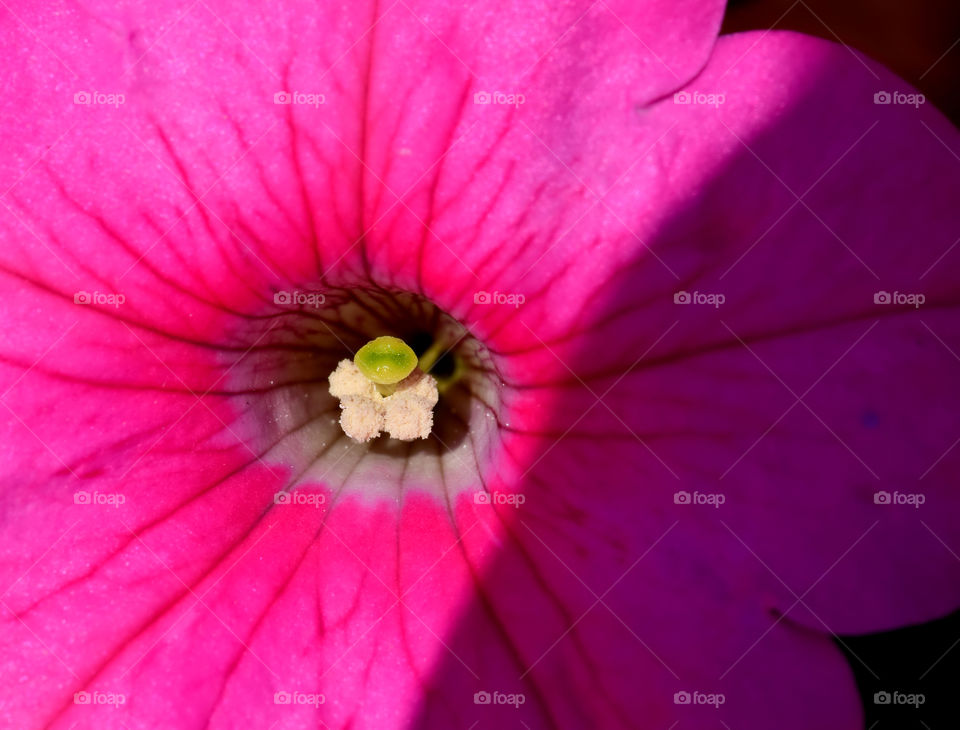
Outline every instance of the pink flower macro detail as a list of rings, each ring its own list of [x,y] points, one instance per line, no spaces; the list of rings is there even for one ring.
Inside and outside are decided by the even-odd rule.
[[[717,36],[723,4],[706,0],[542,4],[354,3],[148,3],[126,7],[94,2],[6,8],[1,25],[8,85],[0,104],[0,647],[0,725],[19,728],[301,728],[602,727],[859,728],[862,715],[851,672],[831,636],[882,630],[939,617],[960,605],[958,506],[960,323],[956,315],[960,222],[955,207],[960,139],[943,116],[882,67],[842,46],[786,32]],[[343,435],[326,380],[339,361],[383,333],[399,337],[433,358],[441,392],[426,441],[353,443]]]

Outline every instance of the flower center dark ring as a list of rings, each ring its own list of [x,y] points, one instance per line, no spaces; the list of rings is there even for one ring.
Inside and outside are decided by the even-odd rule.
[[[246,322],[244,332],[235,334],[252,348],[229,367],[233,388],[246,394],[245,411],[238,420],[263,464],[289,469],[287,490],[303,485],[326,485],[345,496],[358,492],[370,497],[396,499],[409,489],[433,492],[447,500],[460,490],[480,487],[499,435],[501,381],[490,351],[457,320],[420,295],[370,286],[279,292],[260,317]],[[434,430],[427,439],[404,443],[383,436],[363,445],[348,438],[339,426],[339,402],[328,393],[328,377],[341,359],[350,358],[367,342],[383,334],[402,338],[427,362],[438,383],[440,398],[434,412]]]

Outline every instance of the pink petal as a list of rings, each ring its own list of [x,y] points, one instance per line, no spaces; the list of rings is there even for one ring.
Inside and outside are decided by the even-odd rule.
[[[929,533],[955,538],[946,480],[956,464],[949,455],[927,477],[938,511],[923,518],[891,512],[846,556],[843,552],[873,520],[872,484],[815,418],[786,420],[737,465],[737,483],[717,489],[716,479],[792,401],[789,392],[718,322],[724,319],[754,350],[790,387],[802,392],[861,334],[855,323],[824,329],[825,320],[875,316],[870,279],[816,220],[786,221],[731,272],[725,309],[676,311],[675,280],[653,254],[705,292],[747,242],[759,236],[793,199],[718,121],[743,138],[792,188],[805,191],[854,140],[867,113],[891,112],[811,195],[810,206],[894,287],[950,245],[943,220],[952,162],[917,120],[952,145],[956,136],[934,112],[872,107],[872,78],[843,50],[788,36],[726,39],[694,86],[723,83],[729,98],[721,110],[641,105],[672,90],[701,66],[719,10],[701,25],[692,5],[685,14],[650,10],[652,55],[612,15],[641,26],[644,10],[598,8],[549,50],[582,9],[562,18],[534,10],[522,23],[475,14],[456,24],[440,10],[392,8],[372,54],[363,34],[369,19],[317,19],[314,8],[254,16],[249,9],[215,8],[243,45],[199,7],[163,36],[124,32],[149,23],[137,17],[88,33],[119,38],[91,69],[63,28],[56,31],[66,62],[92,78],[145,52],[122,109],[67,109],[80,123],[20,182],[24,165],[4,169],[10,215],[3,220],[4,315],[12,326],[2,350],[8,511],[0,564],[5,592],[4,684],[42,674],[43,684],[2,700],[13,724],[83,722],[97,727],[314,725],[373,727],[523,718],[531,726],[671,720],[703,712],[738,727],[809,726],[850,726],[858,719],[849,674],[826,640],[795,625],[824,626],[791,607],[791,596],[745,546],[799,593],[840,556],[844,557],[804,600],[834,630],[864,629],[927,617],[955,605],[956,566]],[[326,271],[335,284],[370,275],[384,283],[421,289],[488,339],[509,384],[508,421],[488,488],[525,491],[525,508],[477,509],[466,494],[451,509],[413,491],[401,507],[348,493],[333,509],[265,510],[291,473],[250,453],[262,427],[238,400],[190,395],[219,387],[224,363],[201,343],[230,331],[239,312],[259,312],[275,287]],[[853,350],[810,395],[809,404],[852,448],[898,484],[949,446],[957,429],[943,392],[955,364],[919,324],[920,316],[952,348],[957,340],[948,318],[920,312],[882,317],[874,350]],[[3,140],[30,162],[42,151],[13,139],[57,140],[74,85],[62,82],[37,99],[19,95]],[[520,111],[471,106],[468,64],[494,89],[545,53],[563,54],[542,67]],[[344,52],[322,111],[270,105],[277,87],[303,89]],[[78,308],[69,301],[77,285],[129,293],[122,312]],[[717,514],[676,507],[671,499],[677,484],[730,497]],[[91,491],[126,494],[124,506],[93,512],[73,505],[77,477]],[[528,309],[473,306],[473,290],[527,291]],[[473,692],[485,689],[526,694],[522,710],[473,705]],[[80,688],[127,693],[123,709],[72,705]],[[673,705],[674,691],[725,692],[724,710]],[[324,707],[274,705],[276,691],[324,692]],[[947,259],[929,278],[928,302],[948,304]],[[790,284],[797,272],[821,272],[843,284],[812,299],[814,278]],[[929,582],[896,602],[889,597],[922,562]],[[644,363],[605,397],[616,418],[577,380],[601,394],[649,347]],[[870,368],[895,340],[911,348],[900,362]],[[859,435],[866,407],[881,420],[870,436]],[[436,166],[439,156],[477,122],[477,131]],[[819,696],[819,704],[783,692],[791,683]],[[168,174],[172,171],[205,197],[203,206]],[[909,142],[912,168],[888,149]],[[910,235],[925,246],[887,248]],[[868,228],[878,210],[890,211],[882,227]],[[803,83],[803,111],[789,109]],[[811,335],[776,338],[808,325]],[[716,78],[746,52],[735,73]],[[881,150],[899,165],[877,165]]]

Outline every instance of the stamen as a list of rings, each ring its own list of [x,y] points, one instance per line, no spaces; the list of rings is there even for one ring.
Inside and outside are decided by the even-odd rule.
[[[407,441],[428,438],[433,426],[433,409],[439,398],[436,380],[430,375],[417,368],[417,357],[411,348],[398,338],[383,335],[360,348],[353,361],[343,359],[329,376],[330,394],[340,400],[341,415],[340,424],[347,436],[362,443],[378,436],[385,430],[391,438]]]

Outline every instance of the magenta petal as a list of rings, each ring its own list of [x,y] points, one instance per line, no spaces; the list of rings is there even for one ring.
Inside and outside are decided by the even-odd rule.
[[[60,43],[29,46],[3,111],[4,187],[13,186],[0,213],[2,313],[9,324],[0,352],[4,481],[2,682],[8,687],[43,679],[2,699],[2,718],[16,726],[148,727],[455,726],[503,718],[537,727],[626,726],[720,717],[732,727],[848,727],[859,718],[849,673],[824,633],[883,627],[936,615],[957,605],[958,567],[937,539],[955,544],[953,373],[959,333],[950,314],[956,270],[949,257],[924,271],[952,242],[955,133],[934,111],[873,106],[877,79],[843,49],[790,35],[725,39],[689,90],[727,95],[718,108],[674,104],[670,94],[703,66],[720,16],[718,2],[494,10],[397,5],[379,10],[300,7],[195,6],[170,27],[166,9],[27,18]],[[236,393],[227,369],[257,343],[235,337],[252,320],[272,318],[271,293],[286,284],[370,283],[421,291],[467,324],[489,347],[503,380],[504,407],[490,454],[486,480],[464,494],[433,473],[404,474],[390,499],[320,473],[299,474],[295,449],[272,449],[263,433],[294,426],[258,419],[261,392]],[[936,509],[914,513],[872,504],[877,483],[908,492],[928,466],[921,489]],[[877,289],[908,291],[922,277],[925,309],[876,308]],[[526,496],[523,508],[476,506],[469,491],[482,487]],[[292,481],[324,505],[278,509],[272,495]],[[127,97],[117,109],[73,106],[72,94],[91,89]],[[718,310],[674,305],[680,288],[727,295]],[[479,306],[478,289],[526,293],[525,308]],[[89,289],[126,296],[114,309],[74,304],[74,292]],[[524,694],[520,709],[474,704],[477,690]],[[723,709],[675,704],[680,691],[725,694]],[[726,497],[723,509],[673,503],[679,489]],[[325,95],[322,107],[273,105],[282,90]],[[525,93],[520,107],[473,104],[473,93]],[[124,695],[123,707],[77,704],[75,691]],[[778,220],[795,200],[776,178],[810,198]],[[84,504],[81,494],[118,499],[119,506]],[[904,596],[901,586],[920,570],[924,583]],[[776,419],[813,384],[806,403]],[[313,701],[287,705],[293,692]]]
[[[960,422],[956,409],[960,324],[956,312],[960,261],[954,248],[960,227],[954,199],[959,177],[957,131],[930,105],[875,104],[877,92],[914,92],[883,69],[832,44],[792,34],[746,35],[723,38],[705,71],[688,90],[727,95],[720,106],[669,104],[663,112],[678,124],[671,137],[670,186],[658,200],[659,211],[673,211],[667,223],[645,222],[637,231],[679,276],[672,282],[652,263],[639,275],[670,284],[648,292],[642,318],[651,338],[679,323],[611,397],[639,404],[652,397],[658,406],[623,415],[638,433],[676,431],[678,437],[659,439],[654,451],[680,476],[677,489],[726,494],[725,509],[680,513],[718,525],[719,539],[742,541],[742,560],[766,564],[760,575],[780,610],[817,629],[842,633],[878,630],[943,615],[960,601],[960,562],[956,558],[960,496],[955,488]],[[670,290],[726,295],[721,306],[674,304]],[[877,504],[886,493],[924,506]],[[886,292],[902,301],[885,304]]]

